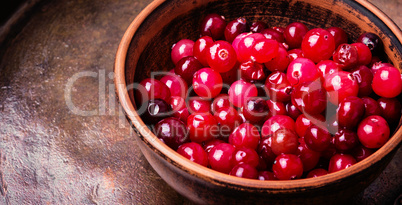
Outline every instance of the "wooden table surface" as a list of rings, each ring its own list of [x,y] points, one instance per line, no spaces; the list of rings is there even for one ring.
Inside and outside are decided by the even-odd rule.
[[[171,188],[155,173],[137,147],[134,135],[115,98],[113,79],[113,63],[116,50],[124,31],[140,11],[152,1],[148,0],[72,0],[42,1],[36,5],[32,6],[36,1],[28,1],[25,6],[33,9],[21,16],[23,20],[14,25],[8,31],[6,23],[0,30],[0,168],[0,204],[192,204],[188,200],[178,194]],[[401,169],[402,152],[400,148],[395,157],[380,177],[364,191],[351,200],[354,204],[392,204],[401,193],[402,176]],[[389,16],[402,28],[402,2],[398,0],[370,0]]]

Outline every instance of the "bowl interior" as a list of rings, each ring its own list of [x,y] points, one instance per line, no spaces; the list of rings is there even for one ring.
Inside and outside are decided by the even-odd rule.
[[[270,1],[258,0],[195,0],[191,1],[178,0],[174,1],[156,1],[144,10],[130,27],[132,36],[127,36],[130,41],[125,59],[124,72],[124,81],[127,86],[151,76],[152,71],[167,71],[174,68],[174,64],[171,62],[170,53],[171,46],[180,39],[187,38],[195,41],[199,36],[198,26],[203,17],[209,13],[217,13],[224,16],[228,22],[242,15],[249,22],[260,20],[267,22],[269,26],[285,26],[292,22],[298,21],[306,24],[309,29],[317,27],[325,28],[336,26],[344,29],[349,35],[349,41],[355,41],[363,32],[372,32],[378,34],[384,43],[385,52],[383,57],[401,71],[402,65],[402,47],[401,43],[402,37],[399,29],[392,23],[387,25],[382,22],[384,15],[369,3],[363,1],[315,0],[305,0],[301,1],[283,0]],[[394,137],[382,148],[383,152],[372,157],[380,158],[387,154],[401,143],[401,134],[399,130]],[[146,140],[152,146],[167,148],[148,130],[142,130],[139,134],[143,136],[142,140]],[[181,158],[173,150],[163,149],[158,154]],[[135,101],[132,89],[128,89],[129,102],[124,102],[130,104],[129,108],[135,107]],[[137,115],[130,120],[139,122],[134,123],[137,129],[144,125]],[[180,165],[184,167],[188,165]]]

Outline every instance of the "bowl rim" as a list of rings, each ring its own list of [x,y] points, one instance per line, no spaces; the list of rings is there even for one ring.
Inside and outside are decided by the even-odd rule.
[[[316,178],[312,178],[292,180],[282,180],[262,181],[258,180],[241,178],[222,173],[192,162],[179,154],[157,138],[145,124],[135,110],[128,93],[125,79],[125,72],[126,56],[133,37],[135,33],[146,18],[150,14],[166,0],[153,0],[146,8],[141,11],[131,23],[124,34],[121,40],[116,53],[114,68],[115,78],[115,86],[118,99],[126,115],[136,130],[139,138],[158,155],[163,158],[176,167],[192,175],[215,184],[239,189],[265,191],[269,191],[273,193],[285,192],[291,190],[302,190],[321,187],[331,183],[336,183],[344,179],[352,176],[380,161],[384,157],[389,154],[400,146],[402,141],[402,127],[399,127],[397,131],[391,136],[387,143],[367,158],[346,169],[332,173]],[[384,13],[375,6],[369,2],[364,0],[356,0],[354,1],[371,12],[386,26],[390,29],[402,45],[402,33],[399,27]]]

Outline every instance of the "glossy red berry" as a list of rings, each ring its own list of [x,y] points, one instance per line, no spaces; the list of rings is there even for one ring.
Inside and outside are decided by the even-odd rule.
[[[345,129],[340,129],[334,136],[334,144],[336,149],[340,151],[348,151],[352,149],[359,144],[359,142],[357,134],[355,132]]]
[[[270,71],[272,72],[277,71],[284,72],[287,68],[290,62],[290,59],[287,52],[285,48],[281,47],[279,47],[277,56],[275,57],[271,60],[265,63],[266,68]]]
[[[231,85],[228,92],[229,96],[229,100],[234,106],[239,107],[243,107],[246,102],[247,99],[251,97],[255,97],[259,94],[258,93],[256,86],[243,80],[238,80]]]
[[[286,102],[290,100],[291,98],[292,87],[288,80],[287,79],[286,74],[282,72],[277,71],[272,73],[268,76],[268,77],[265,82],[265,87],[269,96],[272,101]]]
[[[167,117],[171,117],[172,111],[171,107],[168,103],[161,99],[151,99],[153,100],[149,100],[146,104],[147,105],[145,110],[139,110],[140,113],[144,122],[145,123],[149,125],[154,124]]]
[[[165,102],[169,102],[170,100],[171,95],[170,90],[164,83],[156,79],[151,78],[147,78],[143,80],[139,84],[138,88],[138,92],[136,92],[136,100],[138,100],[138,104],[140,105],[147,102],[148,100],[155,99],[161,99],[165,101]]]
[[[260,171],[258,174],[258,179],[261,180],[277,180],[277,179],[274,174],[273,172],[267,171]]]
[[[292,103],[303,113],[307,113],[313,115],[319,114],[324,111],[327,105],[327,101],[326,99],[327,95],[325,89],[322,87],[321,82],[316,80],[317,81],[308,81],[301,83],[293,89],[291,96]]]
[[[157,137],[167,145],[173,149],[176,150],[181,145],[189,141],[186,125],[181,121],[177,118],[173,117],[169,117],[162,120],[157,123],[154,128],[154,132]]]
[[[356,161],[353,156],[346,154],[336,154],[332,157],[331,157],[328,169],[328,172],[331,173],[345,169],[351,167],[354,163],[355,165]]]
[[[362,97],[361,99],[363,100],[365,108],[365,111],[364,118],[369,116],[372,115],[381,115],[382,111],[382,110],[379,103],[375,100],[369,97]]]
[[[384,67],[380,69],[374,74],[374,75],[372,83],[372,87],[374,92],[378,95],[382,97],[391,98],[398,96],[401,92],[402,90],[402,79],[399,70],[394,67]]]
[[[294,121],[295,120],[303,113],[291,102],[288,102],[286,105],[286,107],[287,115],[291,117]]]
[[[214,116],[218,123],[219,123],[220,135],[224,137],[228,137],[234,130],[237,127],[241,124],[242,124],[242,119],[236,110],[232,107],[223,107],[214,113]]]
[[[225,39],[230,43],[240,34],[248,31],[249,29],[249,27],[245,18],[241,17],[231,21],[226,25],[224,33]]]
[[[317,126],[318,125],[311,124],[307,129],[304,136],[304,140],[308,148],[318,152],[322,152],[323,151],[329,147],[331,138],[332,138],[330,134],[326,128]]]
[[[250,60],[252,56],[252,52],[255,52],[254,46],[255,46],[258,40],[266,39],[262,34],[258,33],[251,33],[253,34],[246,35],[242,38],[240,40],[238,43],[237,50],[236,55],[237,53],[237,59],[239,62],[243,62],[247,60]]]
[[[379,54],[382,50],[383,52],[383,45],[382,41],[379,36],[373,33],[367,32],[369,33],[364,33],[360,35],[357,41],[358,42],[365,44],[370,50],[373,54]]]
[[[227,94],[219,94],[219,95],[215,97],[211,105],[211,109],[212,113],[214,113],[218,111],[219,109],[223,108],[232,107],[232,105],[229,100],[229,95]]]
[[[316,66],[320,76],[321,81],[324,82],[326,77],[331,74],[342,70],[338,64],[331,60],[324,60],[320,62],[316,64]]]
[[[355,128],[362,119],[364,115],[365,109],[363,100],[357,97],[353,96],[349,96],[344,99],[344,100],[340,102],[337,111],[338,122],[339,126],[344,127],[348,129],[352,129]]]
[[[365,44],[361,43],[357,42],[359,43],[352,43],[351,45],[356,47],[357,48],[358,58],[358,64],[361,65],[367,65],[371,62],[372,56],[372,54],[370,50]]]
[[[259,163],[259,156],[255,149],[253,149],[246,147],[240,147],[242,148],[237,148],[235,152],[234,153],[234,157],[233,159],[235,164],[245,163],[250,165],[253,167],[257,167]]]
[[[303,38],[308,31],[308,29],[306,25],[300,22],[293,22],[286,27],[284,31],[285,42],[288,44],[290,49],[297,48],[298,48],[301,46]]]
[[[264,29],[268,27],[268,25],[264,22],[260,21],[256,21],[255,23],[254,21],[250,27],[250,31],[255,33],[259,33],[264,30]]]
[[[358,162],[363,160],[368,157],[372,154],[373,154],[375,150],[373,149],[368,148],[360,144],[359,144],[351,151],[352,155],[357,161]]]
[[[269,108],[267,104],[266,100],[263,99],[259,97],[252,97],[247,100],[245,106],[242,108],[243,114],[246,120],[253,124],[262,124],[264,121],[269,112]]]
[[[220,74],[214,70],[210,68],[202,68],[195,73],[193,79],[193,83],[192,83],[194,91],[201,97],[208,98],[213,98],[220,94],[223,85],[222,84],[222,78]]]
[[[209,66],[213,69],[220,73],[228,72],[230,70],[235,66],[237,57],[236,56],[236,52],[233,48],[231,44],[226,41],[217,41],[212,44],[209,49],[209,54],[211,55],[207,55],[207,61]]]
[[[233,145],[226,143],[222,143],[218,144],[210,150],[209,154],[208,152],[209,163],[212,169],[220,172],[227,173],[227,174],[231,171],[234,166],[234,162],[233,157],[236,150],[236,149]]]
[[[280,154],[275,160],[275,162],[272,168],[273,171],[276,177],[281,180],[285,180],[296,179],[301,177],[303,173],[303,166],[302,162],[298,156],[291,154]]]
[[[372,86],[373,74],[369,68],[363,65],[362,65],[355,68],[350,71],[353,75],[354,77],[357,81],[359,85],[359,90],[358,95],[359,97],[368,96],[372,93]]]
[[[272,137],[270,136],[268,137],[262,137],[257,148],[257,152],[266,163],[269,167],[271,167],[276,157],[276,156],[272,151],[271,144],[272,146]]]
[[[310,170],[314,168],[318,163],[320,159],[320,152],[317,152],[312,150],[305,144],[304,139],[300,138],[299,137],[300,143],[297,150],[295,154],[300,158],[303,164],[303,171],[305,172]]]
[[[211,114],[207,113],[194,113],[189,116],[189,117],[187,121],[187,127],[191,141],[195,142],[200,143],[210,140],[217,137],[219,132],[219,129],[218,124],[215,118]]]
[[[260,139],[260,135],[258,130],[256,127],[249,123],[244,123],[235,128],[235,129],[229,137],[229,143],[239,148],[242,147],[247,147],[252,149],[256,149],[258,145]]]
[[[194,41],[187,39],[182,39],[172,46],[171,57],[172,60],[175,65],[177,64],[179,60],[185,57],[189,56],[193,56],[193,51]]]
[[[287,113],[285,105],[283,102],[277,102],[270,100],[268,100],[266,101],[269,108],[269,111],[267,116],[266,119],[268,119],[273,116],[280,115],[286,115]]]
[[[185,57],[180,60],[179,60],[174,69],[174,72],[185,80],[188,85],[192,85],[193,75],[194,77],[195,72],[199,70],[203,67],[201,63],[195,58],[191,56],[187,56],[189,57]]]
[[[305,57],[310,59],[315,63],[317,63],[323,60],[328,60],[332,55],[335,49],[335,40],[331,33],[324,29],[320,28],[315,28],[310,30],[305,34],[305,35],[302,42],[301,47]]]
[[[187,103],[188,109],[188,111],[191,113],[210,113],[210,105],[211,103],[209,99],[207,99],[199,97],[190,97],[188,100],[188,105]]]
[[[257,39],[255,43],[251,50],[251,59],[252,59],[259,63],[265,63],[271,60],[276,57],[277,57],[278,53],[279,44],[276,40],[268,39]]]
[[[224,17],[214,13],[212,13],[204,17],[200,25],[200,34],[203,36],[210,36],[215,40],[219,40],[224,38],[224,33],[226,25],[227,25]]]
[[[319,168],[312,170],[307,174],[306,178],[313,178],[326,175],[327,173],[328,175],[328,171],[322,168]]]
[[[169,103],[171,107],[173,114],[172,112],[172,117],[175,117],[179,119],[186,124],[187,124],[187,119],[190,114],[186,105],[186,104],[185,100],[181,97],[177,96],[172,96],[170,101]]]
[[[240,69],[240,75],[242,79],[248,82],[252,82],[261,81],[265,79],[266,77],[264,70],[264,65],[260,63],[252,61],[253,60],[249,60],[242,63],[241,62]]]
[[[204,143],[203,148],[207,154],[212,150],[212,148],[219,144],[224,143],[225,143],[225,141],[218,139],[211,139],[213,140],[209,140]]]
[[[318,77],[319,79],[319,74],[314,63],[314,62],[309,59],[305,58],[297,58],[290,63],[288,67],[287,74],[287,78],[290,83],[292,86],[296,86],[304,82],[311,81],[315,81]]]
[[[329,101],[335,105],[338,105],[339,102],[343,101],[346,97],[351,96],[356,96],[358,95],[359,87],[358,83],[354,76],[350,73],[345,71],[339,71],[328,76],[325,80],[325,81],[323,85],[328,94],[329,98]]]
[[[295,124],[295,130],[299,137],[303,137],[305,134],[308,127],[313,124],[318,126],[319,127],[324,127],[325,117],[321,115],[308,115],[302,114],[296,119]]]
[[[163,83],[169,88],[171,96],[179,96],[185,99],[188,93],[188,86],[186,82],[186,81],[179,76],[173,73],[168,73],[159,80]]]
[[[245,163],[241,163],[233,167],[234,168],[230,171],[229,175],[235,176],[243,178],[253,179],[257,179],[258,175],[258,172],[256,168],[250,165]]]
[[[382,146],[388,141],[390,134],[390,130],[388,124],[385,120],[385,119],[380,116],[376,115],[372,115],[362,120],[359,125],[357,130],[357,134],[360,141],[365,147],[370,148],[378,148]]]
[[[208,156],[200,144],[193,142],[189,142],[181,145],[177,150],[177,152],[181,155],[194,162],[206,167],[208,166]]]
[[[292,130],[284,128],[276,130],[272,136],[272,140],[271,147],[272,151],[275,155],[286,154],[295,154],[297,150],[299,145],[298,138],[297,134]]]
[[[295,123],[293,119],[286,115],[276,115],[271,117],[262,125],[261,132],[262,137],[267,137],[271,136],[278,130],[282,128],[290,129],[291,130],[295,130]]]
[[[304,58],[304,54],[302,50],[299,48],[294,48],[296,49],[292,49],[288,51],[288,55],[290,62],[291,62],[296,59],[299,58]]]
[[[380,113],[382,113],[377,115],[381,115],[389,124],[394,125],[398,123],[399,123],[401,116],[402,106],[398,99],[396,98],[379,98],[377,101],[380,109]]]

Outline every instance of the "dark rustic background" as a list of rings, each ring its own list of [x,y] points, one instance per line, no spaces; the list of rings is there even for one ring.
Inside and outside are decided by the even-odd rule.
[[[125,30],[138,13],[152,1],[148,0],[66,0],[50,1],[32,0],[28,1],[13,1],[9,4],[4,1],[0,4],[0,177],[0,204],[191,204],[167,185],[151,168],[137,146],[132,132],[115,98],[113,80],[113,63],[118,44]],[[402,178],[401,168],[402,152],[400,148],[394,159],[375,182],[351,201],[356,204],[400,204]],[[402,28],[402,2],[398,0],[370,0],[393,19]],[[85,116],[76,113],[81,110],[86,111]]]

